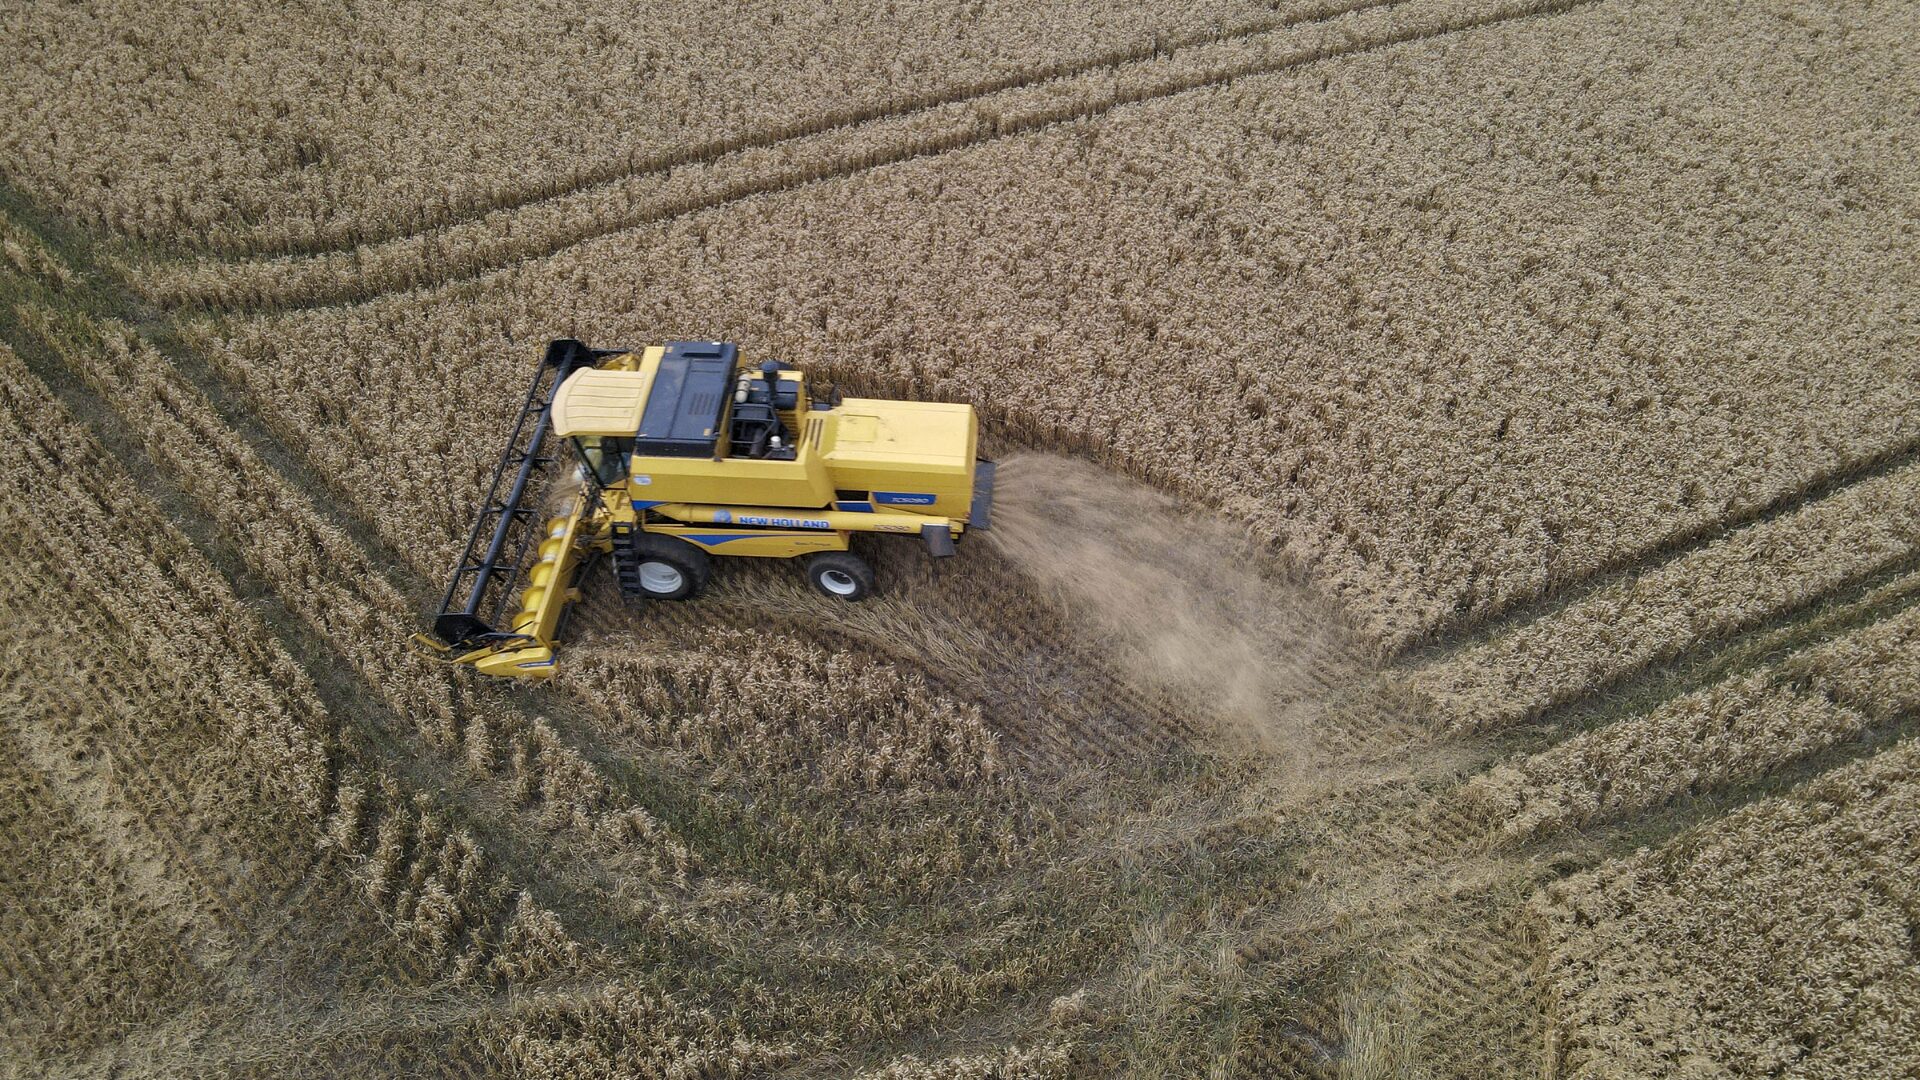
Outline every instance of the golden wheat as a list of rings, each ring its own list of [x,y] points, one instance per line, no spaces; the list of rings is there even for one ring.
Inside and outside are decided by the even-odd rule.
[[[102,466],[105,452],[82,432],[11,350],[0,344],[0,506],[15,552],[0,574],[17,598],[58,597],[65,603],[90,605],[108,619],[109,640],[137,643],[134,661],[147,679],[165,685],[176,706],[221,719],[225,737],[246,747],[265,784],[308,817],[317,818],[326,800],[325,758],[331,723],[303,672],[223,584],[215,571],[173,531],[150,524],[160,517],[153,504],[137,495],[127,479]],[[61,632],[48,627],[47,641],[61,643]]]
[[[1788,672],[1804,677],[1825,692],[1881,720],[1920,714],[1920,606],[1910,606],[1895,615],[1794,656],[1782,665]]]
[[[489,925],[503,902],[501,886],[470,836],[448,829],[416,800],[407,806],[389,777],[351,774],[336,787],[327,774],[334,727],[305,674],[253,614],[226,589],[219,572],[181,538],[156,522],[163,518],[58,407],[9,350],[0,350],[0,483],[22,487],[8,492],[7,507],[34,507],[30,515],[7,514],[19,551],[0,584],[20,622],[8,633],[9,659],[23,659],[30,644],[42,652],[40,684],[26,681],[27,665],[8,664],[18,718],[42,737],[68,725],[95,724],[110,756],[179,753],[182,743],[160,750],[149,742],[161,731],[187,731],[196,774],[190,783],[202,812],[233,831],[246,827],[236,816],[249,815],[279,831],[281,842],[301,842],[301,822],[320,844],[358,862],[354,874],[402,943],[463,976],[494,957]],[[237,796],[234,791],[265,795],[267,806]],[[55,673],[45,653],[69,665]]]
[[[510,1065],[514,1075],[562,1080],[581,1078],[739,1076],[769,1072],[795,1060],[799,1048],[791,1043],[754,1038],[735,1017],[682,1007],[658,994],[636,989],[608,989],[586,995],[534,998],[486,1034],[493,1050]]]
[[[324,640],[342,651],[396,711],[443,751],[458,752],[480,773],[507,774],[523,801],[536,803],[547,826],[580,831],[608,850],[645,842],[674,873],[683,873],[690,853],[641,808],[627,806],[596,769],[537,717],[524,717],[481,700],[475,689],[424,657],[406,651],[403,644],[412,630],[411,605],[389,582],[381,569],[230,431],[200,394],[182,381],[165,358],[121,326],[46,326],[83,374],[139,428],[157,457],[182,473],[211,520],[221,527],[262,575],[282,587],[289,604]]]
[[[51,1061],[66,1058],[152,1021],[210,991],[212,981],[183,950],[179,912],[140,894],[129,882],[125,853],[113,851],[78,821],[58,790],[35,772],[10,729],[14,723],[37,720],[5,690],[0,690],[8,721],[0,735],[0,857],[10,872],[0,876],[0,968],[9,976],[9,1006],[0,1022],[0,1067],[27,1076]],[[0,656],[12,662],[21,658],[9,647]]]
[[[1567,1077],[1662,1077],[1680,1075],[1789,1075],[1868,1078],[1901,1075],[1920,1069],[1920,1048],[1912,1041],[1911,1006],[1920,986],[1911,960],[1911,913],[1920,896],[1913,870],[1920,860],[1920,744],[1909,741],[1810,784],[1790,796],[1757,803],[1652,852],[1645,851],[1548,888],[1539,902],[1547,924],[1547,972]]]
[[[75,12],[16,6],[0,17],[7,84],[1,91],[0,160],[9,176],[83,219],[136,238],[236,250],[278,251],[358,243],[640,172],[662,171],[721,152],[1062,73],[1152,55],[1165,41],[1255,29],[1276,18],[1266,7],[1232,0],[1136,7],[1099,0],[1067,6],[994,5],[962,12],[948,3],[890,3],[883,17],[860,16],[821,3],[717,18],[698,3],[549,9],[464,2],[427,9],[334,13],[214,8],[169,17],[115,2],[90,3]]]
[[[1676,837],[1678,824],[1908,734],[1920,687],[1911,578],[1920,526],[1911,357],[1913,6],[1549,0],[1334,0],[1274,5],[819,5],[768,12],[476,9],[149,11],[89,2],[0,12],[3,203],[32,201],[108,236],[0,216],[0,328],[155,489],[148,500],[16,364],[0,368],[1,599],[0,961],[24,1006],[0,1019],[0,1072],[938,1076],[1863,1074],[1912,1071],[1915,751],[1911,742]],[[1132,484],[1083,485],[1043,454],[1004,471],[1002,542],[938,564],[887,551],[888,598],[831,612],[760,560],[736,560],[701,603],[626,612],[592,589],[562,676],[530,692],[454,677],[401,647],[458,546],[539,346],[562,334],[608,345],[723,335],[856,391],[974,401],[992,447],[1043,447],[1126,471],[1233,520],[1224,538]],[[1529,718],[1607,716],[1695,674],[1722,680],[1576,734]],[[1362,659],[1493,627],[1452,654],[1374,676]],[[1270,733],[1257,750],[1223,746],[1208,718],[1225,707]],[[1342,612],[1274,599],[1289,570],[1338,595]],[[1560,881],[1621,835],[1656,848]]]
[[[1598,818],[1638,812],[1735,781],[1761,777],[1789,763],[1858,735],[1872,725],[1868,716],[1817,693],[1801,693],[1780,684],[1783,677],[1778,670],[1763,670],[1677,699],[1643,715],[1632,716],[1561,742],[1549,750],[1476,777],[1460,795],[1468,804],[1498,823],[1502,837],[1512,841],[1555,828],[1586,825]]]
[[[1065,1044],[1049,1044],[1027,1048],[1011,1048],[1001,1052],[963,1055],[931,1061],[907,1055],[881,1068],[858,1073],[856,1080],[1042,1080],[1071,1075],[1071,1051]]]
[[[1431,699],[1437,722],[1452,729],[1484,729],[1525,721],[1552,706],[1591,693],[1649,665],[1672,658],[1701,643],[1745,629],[1910,558],[1920,550],[1920,464],[1911,464],[1859,483],[1778,518],[1748,526],[1653,569],[1601,587],[1561,609],[1413,676],[1411,684]]]
[[[726,337],[858,388],[973,401],[1010,436],[1096,457],[1231,512],[1338,593],[1384,649],[1398,648],[1685,540],[1912,446],[1911,387],[1895,361],[1912,331],[1894,315],[1908,264],[1892,249],[1856,245],[1860,230],[1898,228],[1877,202],[1834,218],[1851,187],[1904,184],[1912,161],[1845,117],[1897,107],[1905,88],[1868,77],[1904,39],[1906,23],[1826,11],[1819,29],[1751,16],[1694,22],[1642,4],[1628,17],[1591,8],[1252,77],[838,179],[748,198],[581,244],[441,291],[210,326],[202,339],[288,437],[370,448],[337,463],[339,489],[360,506],[466,507],[538,343],[551,335],[630,344],[679,335]],[[1699,151],[1729,174],[1747,157],[1775,164],[1704,215],[1694,198],[1661,185],[1701,108],[1742,117]],[[1792,108],[1755,105],[1750,84],[1715,77],[1720,55],[1760,56],[1768,84],[1796,86]],[[1516,57],[1587,36],[1608,47],[1556,53],[1553,79]],[[1811,194],[1777,171],[1798,160],[1831,161]],[[1840,39],[1816,80],[1782,57]],[[419,522],[395,518],[382,533],[403,550]],[[1551,153],[1488,155],[1486,146],[1552,147]],[[1505,8],[1448,5],[1464,21]]]
[[[17,273],[46,282],[58,288],[70,288],[78,284],[79,278],[66,263],[28,230],[13,222],[8,215],[0,211],[0,258]]]
[[[131,260],[125,266],[140,292],[161,305],[223,308],[328,303],[358,299],[463,277],[630,227],[854,172],[950,151],[1110,110],[1128,103],[1375,47],[1377,42],[1422,36],[1492,13],[1550,9],[1564,0],[1527,0],[1506,4],[1392,0],[1334,0],[1326,5],[1257,16],[1238,30],[1164,38],[1155,49],[1114,54],[1115,63],[1067,66],[1058,76],[986,84],[980,94],[932,98],[922,107],[877,114],[861,123],[812,128],[774,143],[751,141],[720,155],[663,171],[641,171],[530,202],[513,202],[481,216],[433,230],[330,253],[237,261],[215,257],[173,263]]]

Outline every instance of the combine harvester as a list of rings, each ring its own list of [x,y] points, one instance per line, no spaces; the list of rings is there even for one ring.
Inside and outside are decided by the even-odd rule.
[[[802,373],[770,361],[753,370],[739,364],[736,345],[716,342],[673,342],[640,350],[597,350],[566,338],[549,343],[433,624],[434,637],[415,636],[442,657],[494,676],[539,679],[551,675],[564,612],[580,597],[580,579],[598,558],[609,554],[623,595],[633,598],[684,600],[696,595],[709,579],[712,555],[804,559],[805,575],[823,594],[854,602],[874,593],[874,570],[848,547],[853,532],[919,536],[932,556],[951,556],[963,531],[987,528],[994,465],[976,459],[977,419],[969,405],[840,398],[837,393],[811,394]],[[576,461],[582,488],[562,509],[542,515],[530,499],[543,468],[556,460]],[[555,439],[568,449],[556,455],[548,447]]]

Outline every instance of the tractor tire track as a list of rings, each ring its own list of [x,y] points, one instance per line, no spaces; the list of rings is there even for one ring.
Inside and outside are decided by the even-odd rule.
[[[1635,687],[1661,672],[1683,671],[1729,647],[1752,641],[1836,600],[1863,596],[1912,567],[1920,553],[1920,488],[1913,487],[1920,460],[1896,460],[1886,471],[1869,471],[1817,501],[1801,501],[1794,511],[1727,532],[1636,575],[1616,579],[1518,625],[1505,625],[1506,633],[1443,652],[1430,662],[1398,665],[1396,674],[1447,728],[1482,731],[1528,724],[1600,695]]]
[[[1453,36],[1520,20],[1563,14],[1601,0],[1520,0],[1467,16],[1394,26],[1401,4],[1360,7],[1331,19],[1289,27],[1317,33],[1321,41],[1288,49],[1269,39],[1285,31],[1271,31],[1219,45],[1200,46],[1113,70],[1123,85],[1036,83],[1001,93],[1037,97],[1039,101],[1000,103],[990,96],[903,117],[908,129],[890,147],[869,128],[838,129],[815,138],[826,144],[812,161],[792,164],[794,143],[774,144],[771,162],[718,159],[664,176],[666,191],[642,197],[627,191],[626,207],[607,213],[593,204],[608,188],[527,204],[524,213],[546,215],[545,222],[496,215],[417,240],[355,250],[349,256],[237,266],[214,264],[136,272],[130,286],[158,306],[251,315],[349,306],[384,296],[454,286],[522,261],[544,257],[614,233],[664,223],[759,196],[782,193],[1033,133],[1055,125],[1099,118],[1119,108],[1347,57]],[[1255,55],[1191,56],[1194,51],[1243,47]]]
[[[0,734],[19,754],[21,765],[40,774],[47,795],[66,809],[73,822],[90,835],[118,878],[145,907],[170,922],[188,964],[206,976],[217,998],[212,1008],[221,1015],[257,1009],[276,995],[255,983],[251,960],[264,941],[261,931],[235,909],[236,898],[221,891],[232,886],[186,845],[193,828],[169,830],[155,814],[150,798],[158,788],[177,789],[177,781],[151,762],[125,759],[113,747],[91,743],[86,734],[24,719],[16,725],[0,724]],[[140,1056],[140,1049],[163,1025],[134,1029],[95,1047],[78,1065],[81,1071],[112,1073]],[[291,897],[263,898],[269,918],[288,914]],[[48,695],[41,704],[64,715],[85,716],[82,708],[66,713],[64,695]]]
[[[1674,533],[1647,547],[1626,553],[1588,573],[1559,582],[1538,593],[1466,612],[1429,630],[1426,643],[1409,645],[1390,661],[1402,668],[1439,662],[1554,613],[1605,587],[1660,569],[1741,530],[1768,523],[1838,495],[1848,489],[1896,471],[1920,459],[1920,434],[1850,462],[1840,462],[1798,486],[1743,510]]]
[[[1356,861],[1401,872],[1401,866],[1414,865],[1435,889],[1416,898],[1422,904],[1461,904],[1460,896],[1439,892],[1457,887],[1456,870],[1476,868],[1486,855],[1483,825],[1450,808],[1438,807],[1382,824],[1366,838],[1350,838],[1314,862],[1341,866],[1341,846],[1362,853]],[[1528,950],[1511,939],[1468,932],[1461,937],[1461,947],[1434,954],[1420,951],[1428,966],[1408,966],[1407,973],[1425,999],[1468,1002],[1524,972],[1529,958]],[[1764,641],[1772,648],[1796,650],[1816,635],[1809,621],[1829,610],[1828,605],[1848,600],[1869,583],[1819,595],[1768,620],[1764,628],[1741,628],[1705,642],[1672,659],[1635,672],[1621,686],[1637,686],[1668,671],[1693,672],[1704,654],[1711,665],[1728,655],[1746,655],[1759,646],[1766,626],[1780,628]],[[1732,806],[1773,793],[1769,787],[1783,777],[1790,782],[1826,769],[1829,762],[1872,752],[1885,739],[1911,730],[1911,716],[1857,748],[1851,744],[1831,751],[1834,757],[1804,762],[1759,781],[1750,789],[1718,790],[1688,799],[1670,813],[1636,820],[1635,843],[1653,835],[1660,841]],[[1920,442],[1906,444],[1891,458],[1843,468],[1823,480],[1785,496],[1743,523],[1715,522],[1689,542],[1676,537],[1671,559],[1717,538],[1719,532],[1784,514],[1911,461]],[[1336,1013],[1317,1004],[1300,1015],[1313,1019],[1313,1027],[1304,1027],[1298,1067],[1303,1075],[1326,1075],[1341,1063],[1323,1046],[1340,1046],[1340,1040],[1322,1034],[1340,1029]],[[1479,628],[1489,634],[1535,619],[1551,610],[1557,602],[1542,598],[1493,616]],[[1269,939],[1255,955],[1262,961],[1298,948],[1302,936],[1316,937],[1293,922]],[[1424,907],[1412,914],[1421,931],[1452,931],[1443,905],[1439,914]],[[1575,704],[1585,708],[1612,696],[1588,689]],[[1340,934],[1343,941],[1363,940],[1348,928],[1327,925],[1325,935]],[[1564,588],[1589,591],[1600,586],[1591,575]],[[325,489],[293,478],[309,494]],[[1551,1062],[1554,1053],[1550,1044],[1537,1050]],[[1448,651],[1471,644],[1471,639],[1447,644]],[[287,453],[302,461],[308,451],[295,449]],[[330,513],[359,514],[359,509],[350,507]],[[1457,1068],[1474,1066],[1476,1062],[1452,1063]],[[1614,572],[1621,575],[1637,572],[1630,567]],[[1544,850],[1561,851],[1565,845],[1555,844]],[[1488,970],[1499,977],[1491,980],[1483,976]],[[1909,560],[1900,566],[1909,571],[1914,564]],[[1553,874],[1570,873],[1555,866]]]
[[[461,769],[445,755],[424,747],[410,734],[414,727],[385,704],[383,696],[358,673],[336,643],[325,638],[256,571],[237,539],[224,533],[216,518],[167,466],[153,457],[136,439],[137,423],[126,418],[87,384],[52,347],[1,322],[0,329],[33,373],[51,389],[56,399],[120,462],[142,480],[144,492],[156,504],[164,519],[208,559],[233,594],[261,607],[265,625],[307,672],[325,711],[339,722],[343,738],[373,759],[390,765],[393,775],[412,790],[429,794],[436,806],[455,805],[489,856],[510,881],[532,891],[540,902],[568,919],[568,926],[604,926],[603,902],[589,893],[562,887],[543,872],[543,844],[528,826],[494,811],[501,797],[468,784],[448,784]]]
[[[1905,712],[1878,720],[1857,735],[1758,774],[1708,784],[1622,818],[1609,817],[1510,845],[1499,842],[1499,823],[1460,796],[1488,765],[1537,750],[1538,731],[1504,731],[1473,751],[1477,761],[1423,796],[1419,781],[1351,819],[1334,803],[1274,812],[1274,826],[1289,816],[1327,811],[1341,816],[1316,836],[1302,866],[1324,868],[1307,877],[1278,884],[1264,906],[1280,914],[1241,941],[1238,960],[1306,993],[1309,1003],[1295,1019],[1352,1015],[1340,1005],[1368,994],[1383,977],[1426,1028],[1473,1029],[1487,1060],[1446,1060],[1443,1075],[1526,1073],[1552,1056],[1546,1033],[1552,997],[1533,969],[1537,954],[1523,899],[1538,887],[1640,849],[1660,847],[1690,830],[1865,759],[1913,735],[1920,718]],[[1898,615],[1915,605],[1918,563],[1910,559],[1870,581],[1825,595],[1717,646],[1688,673],[1721,676],[1730,664],[1750,666],[1768,657],[1798,653],[1841,633]],[[1338,1023],[1322,1023],[1300,1054],[1281,1064],[1281,1075],[1338,1076],[1359,1043]],[[1643,700],[1624,710],[1613,692],[1587,694],[1567,708],[1601,711],[1626,724],[1649,706]],[[1444,751],[1459,740],[1432,733],[1408,757]],[[1438,1065],[1416,1032],[1398,1051]],[[1562,723],[1548,745],[1578,729]]]
[[[37,337],[21,354],[67,406],[119,460],[145,479],[158,502],[185,504],[175,521],[241,594],[256,599],[290,655],[300,658],[329,714],[342,720],[342,739],[361,764],[372,762],[410,795],[422,795],[436,816],[456,822],[477,841],[491,874],[513,888],[524,889],[561,920],[569,935],[586,944],[618,948],[640,933],[633,920],[644,917],[608,899],[622,894],[623,872],[592,853],[572,854],[553,844],[550,831],[511,795],[507,779],[466,775],[456,753],[422,738],[418,729],[340,643],[329,639],[304,610],[267,583],[244,589],[238,585],[260,573],[217,510],[189,486],[192,479],[135,442],[142,424],[79,372],[76,362]],[[673,831],[690,838],[705,877],[778,880],[791,860],[760,842],[749,814],[717,822],[683,776],[667,767],[634,760],[597,741],[591,725],[563,695],[515,706],[554,722],[556,731],[626,798],[645,797]],[[689,971],[706,973],[687,993],[718,993],[700,981],[743,963],[735,945],[695,934],[664,934],[648,929],[654,947]],[[451,953],[491,951],[507,911],[491,907],[462,930]],[[817,958],[784,956],[779,949],[760,949],[757,961],[820,968]],[[414,972],[413,983],[430,982],[437,972],[427,967]],[[716,824],[729,826],[725,836],[716,835]]]
[[[1060,81],[1166,57],[1178,50],[1234,42],[1378,7],[1391,7],[1411,0],[1357,0],[1250,20],[1216,32],[1197,31],[1168,35],[1156,30],[1144,40],[1081,59],[925,91],[869,105],[852,107],[794,119],[765,129],[716,137],[695,145],[604,164],[569,176],[493,192],[464,209],[449,208],[441,212],[415,210],[408,219],[377,228],[342,226],[312,240],[278,244],[272,249],[247,237],[209,243],[204,250],[227,259],[302,257],[335,254],[375,245],[411,240],[491,215],[614,185],[622,181],[710,163],[746,151],[772,148],[836,130],[905,117],[1043,83]]]
[[[1554,742],[1613,720],[1651,710],[1672,699],[1790,657],[1850,631],[1866,628],[1920,601],[1920,553],[1901,560],[1862,581],[1843,584],[1769,617],[1762,624],[1706,641],[1673,657],[1589,690],[1578,698],[1550,707],[1528,722],[1529,727],[1551,731]]]

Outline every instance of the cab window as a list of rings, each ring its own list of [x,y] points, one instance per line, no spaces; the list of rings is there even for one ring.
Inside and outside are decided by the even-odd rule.
[[[580,436],[575,439],[580,458],[600,486],[612,486],[624,481],[628,473],[629,460],[633,450],[633,439],[607,436]]]

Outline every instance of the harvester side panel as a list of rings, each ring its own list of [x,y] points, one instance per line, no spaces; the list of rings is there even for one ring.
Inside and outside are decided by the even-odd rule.
[[[837,490],[870,492],[874,508],[966,519],[973,500],[977,423],[969,405],[846,398],[834,412],[836,420],[825,429],[823,446],[825,462]]]

